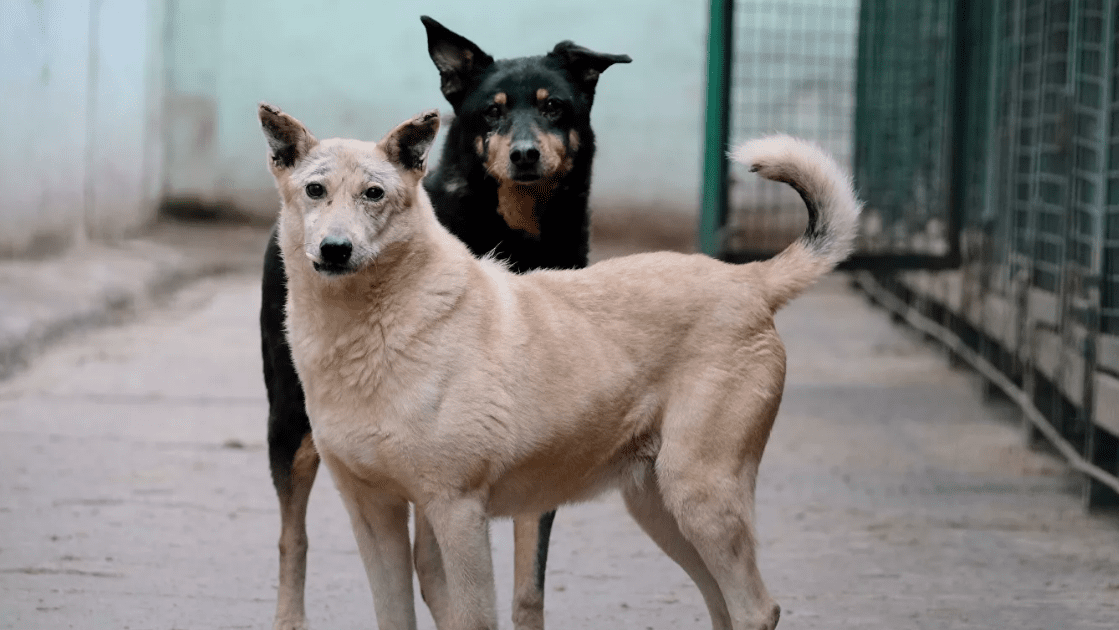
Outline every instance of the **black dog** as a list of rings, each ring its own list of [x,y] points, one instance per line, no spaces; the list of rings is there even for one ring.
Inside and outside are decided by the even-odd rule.
[[[429,53],[441,76],[441,90],[455,111],[438,167],[423,182],[440,220],[477,255],[491,254],[507,261],[516,272],[544,268],[579,268],[587,266],[589,231],[588,201],[594,142],[589,117],[598,77],[609,65],[630,62],[629,56],[599,54],[564,40],[546,55],[496,61],[471,42],[424,15]],[[306,627],[303,601],[306,569],[306,507],[319,462],[312,442],[302,389],[292,362],[284,331],[286,284],[284,269],[274,229],[265,255],[260,322],[265,381],[270,405],[268,432],[270,465],[281,508],[280,577],[275,630],[301,630]],[[549,537],[554,511],[538,518],[516,519],[514,622],[517,629],[543,628],[543,582]],[[437,579],[438,561],[429,562],[433,550],[416,549],[416,566],[422,580]]]
[[[565,40],[545,56],[496,61],[471,42],[426,17],[422,19],[428,30],[430,56],[441,73],[443,93],[455,111],[438,168],[424,183],[440,220],[478,255],[492,252],[509,261],[516,272],[541,268],[579,268],[587,265],[589,226],[588,199],[595,140],[590,125],[590,111],[599,74],[614,63],[629,63],[629,56],[598,54]]]

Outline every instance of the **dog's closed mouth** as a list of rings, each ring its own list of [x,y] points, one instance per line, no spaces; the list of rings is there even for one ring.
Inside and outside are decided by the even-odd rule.
[[[326,276],[340,276],[352,274],[357,270],[349,264],[340,264],[325,262],[314,262],[313,266],[316,271]]]
[[[512,177],[513,181],[519,184],[532,184],[540,182],[543,178],[538,174],[534,172],[529,173],[517,173]]]

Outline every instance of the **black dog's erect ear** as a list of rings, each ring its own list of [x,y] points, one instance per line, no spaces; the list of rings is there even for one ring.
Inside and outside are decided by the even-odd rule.
[[[427,156],[440,126],[439,110],[428,110],[399,125],[387,134],[377,145],[385,152],[389,161],[407,171],[413,171],[423,175]]]
[[[446,99],[457,111],[471,78],[493,64],[494,59],[472,42],[448,29],[435,20],[427,16],[421,16],[421,20],[427,32],[429,55],[440,73],[441,79],[441,89]]]
[[[633,60],[627,55],[622,54],[618,55],[613,54],[599,53],[575,44],[568,39],[557,44],[549,55],[560,59],[575,80],[580,82],[592,92],[597,82],[600,74],[615,63],[629,63]]]
[[[262,127],[270,149],[272,162],[275,168],[282,169],[290,168],[312,148],[317,144],[317,140],[310,133],[297,119],[266,103],[260,103],[258,112]]]

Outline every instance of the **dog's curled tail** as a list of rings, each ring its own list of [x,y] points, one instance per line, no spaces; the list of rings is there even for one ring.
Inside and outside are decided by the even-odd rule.
[[[746,142],[733,152],[733,158],[764,178],[788,184],[801,195],[808,210],[808,225],[802,236],[772,259],[760,263],[771,308],[775,311],[809,287],[820,277],[833,269],[850,254],[857,231],[861,205],[855,195],[851,179],[827,153],[812,143],[786,135],[774,135]]]

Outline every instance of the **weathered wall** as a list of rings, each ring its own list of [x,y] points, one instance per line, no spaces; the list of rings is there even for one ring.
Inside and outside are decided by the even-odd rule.
[[[599,137],[593,202],[596,209],[668,211],[691,215],[698,206],[707,8],[705,2],[623,1],[606,5],[585,0],[540,4],[441,0],[420,5],[402,0],[338,0],[328,3],[305,0],[8,0],[0,4],[0,142],[0,256],[51,253],[77,240],[120,236],[151,221],[160,203],[226,206],[265,218],[275,213],[275,195],[265,166],[264,145],[255,118],[255,104],[264,99],[294,113],[320,135],[375,138],[417,111],[435,106],[449,111],[438,89],[438,74],[427,56],[425,32],[417,17],[426,12],[498,57],[542,54],[564,38],[606,52],[629,53],[635,62],[610,68],[600,81],[593,122]]]
[[[167,152],[164,192],[172,199],[234,206],[266,217],[276,212],[275,195],[265,164],[264,142],[255,119],[256,103],[265,99],[303,120],[319,136],[347,136],[375,139],[409,115],[434,106],[450,111],[438,88],[438,74],[427,55],[426,36],[418,15],[427,13],[497,57],[543,54],[564,38],[600,51],[631,54],[634,63],[610,68],[600,80],[592,122],[599,138],[592,200],[596,209],[643,207],[694,214],[698,205],[708,3],[652,0],[605,3],[581,0],[547,3],[470,2],[429,2],[338,0],[331,2],[259,0],[196,0],[169,5]]]
[[[5,0],[0,9],[0,177],[0,255],[50,253],[77,239],[116,237],[147,222],[154,216],[160,173],[160,137],[163,3],[140,0]]]

